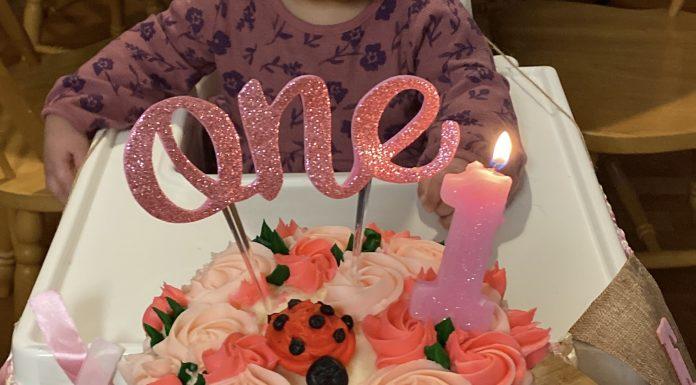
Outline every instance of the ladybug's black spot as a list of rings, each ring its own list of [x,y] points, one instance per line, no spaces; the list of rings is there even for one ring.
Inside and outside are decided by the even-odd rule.
[[[333,339],[338,343],[342,343],[346,338],[346,334],[344,330],[345,329],[339,328],[338,330],[337,328],[333,334]]]
[[[301,339],[293,337],[290,343],[289,347],[289,351],[291,354],[296,356],[301,354],[305,351],[305,347],[304,343]]]
[[[333,316],[335,313],[334,309],[330,305],[322,304],[320,307],[320,312],[325,315],[329,316]]]
[[[287,307],[288,305],[288,309],[292,309],[292,308],[302,302],[298,299],[292,299],[288,302]]]
[[[323,327],[325,323],[325,319],[324,316],[320,315],[314,315],[309,318],[309,326],[314,329],[319,329]]]
[[[316,360],[309,368],[306,377],[307,385],[347,385],[349,381],[347,372],[344,366],[337,360],[327,355]]]
[[[349,315],[345,315],[341,317],[341,319],[348,328],[350,330],[352,330],[354,326],[354,322],[353,318]]]
[[[286,323],[289,319],[289,317],[285,314],[279,314],[275,319],[272,324],[273,328],[278,331],[282,331]]]

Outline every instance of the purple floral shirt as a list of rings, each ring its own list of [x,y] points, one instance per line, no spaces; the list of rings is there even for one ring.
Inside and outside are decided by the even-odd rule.
[[[480,30],[458,0],[375,0],[356,17],[344,23],[326,26],[314,25],[297,18],[278,0],[174,0],[168,10],[145,20],[112,42],[74,74],[60,78],[48,96],[43,114],[58,114],[86,133],[102,127],[126,128],[133,124],[148,106],[167,97],[188,94],[201,77],[217,71],[223,90],[211,100],[228,112],[239,130],[241,126],[236,97],[247,80],[258,79],[271,99],[290,79],[304,74],[318,75],[325,80],[330,93],[333,116],[334,164],[337,171],[350,170],[353,158],[350,136],[352,114],[358,100],[376,84],[394,75],[409,74],[426,78],[436,86],[443,100],[439,120],[415,143],[396,157],[397,163],[410,167],[429,161],[437,153],[440,121],[447,119],[458,121],[462,129],[462,139],[458,157],[471,161],[489,159],[495,137],[504,129],[511,132],[517,151],[507,172],[516,176],[524,162],[507,81],[495,71],[491,53]],[[284,169],[288,172],[303,172],[303,113],[299,99],[292,103],[281,119],[280,146]],[[380,134],[385,140],[402,128],[420,107],[419,93],[402,92],[391,102],[381,121]],[[245,172],[254,168],[245,154]]]

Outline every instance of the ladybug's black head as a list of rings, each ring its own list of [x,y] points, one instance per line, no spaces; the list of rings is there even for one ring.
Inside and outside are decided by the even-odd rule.
[[[314,361],[308,370],[306,377],[307,385],[348,385],[349,380],[347,372],[341,362],[330,356],[323,356]]]

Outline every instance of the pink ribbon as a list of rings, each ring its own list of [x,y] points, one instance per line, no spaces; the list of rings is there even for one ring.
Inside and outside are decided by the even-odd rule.
[[[48,291],[34,297],[28,302],[35,314],[37,323],[44,337],[46,343],[60,366],[74,385],[107,385],[111,383],[117,365],[125,349],[117,345],[97,338],[91,345],[88,350],[83,343],[75,326],[59,294],[54,291]]]
[[[6,385],[8,382],[8,380],[13,373],[13,367],[12,354],[10,354],[5,362],[0,369],[0,385]]]

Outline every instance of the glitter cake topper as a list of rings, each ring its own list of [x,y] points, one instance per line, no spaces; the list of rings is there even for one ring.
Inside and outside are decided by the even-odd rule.
[[[431,162],[423,166],[410,168],[402,167],[391,161],[395,156],[418,138],[434,122],[441,106],[436,88],[429,82],[419,77],[403,75],[390,78],[377,85],[360,100],[353,114],[351,135],[354,149],[354,162],[349,176],[341,185],[336,182],[332,164],[331,141],[331,112],[328,91],[324,81],[316,76],[306,75],[291,80],[280,92],[271,105],[267,103],[261,84],[255,79],[246,84],[239,94],[239,103],[243,128],[248,140],[257,177],[251,184],[242,187],[242,150],[235,126],[224,111],[212,103],[188,96],[170,98],[153,105],[141,117],[134,126],[125,150],[124,160],[126,177],[131,190],[138,203],[153,216],[165,221],[179,223],[191,222],[203,219],[234,203],[258,194],[269,200],[275,199],[282,185],[283,175],[278,140],[281,115],[295,97],[301,96],[304,112],[305,169],[311,181],[318,190],[329,197],[339,199],[349,197],[359,192],[373,178],[395,183],[413,183],[434,175],[445,168],[451,162],[459,143],[459,125],[453,121],[445,121],[442,125],[439,153]],[[182,107],[198,120],[209,134],[216,152],[219,179],[208,177],[192,164],[177,145],[171,132],[171,115]],[[190,210],[179,207],[166,196],[157,181],[152,162],[152,152],[155,136],[159,136],[176,170],[208,199],[198,208]],[[423,104],[418,114],[387,142],[381,143],[378,134],[379,121],[389,102],[400,92],[413,89],[423,94]]]

